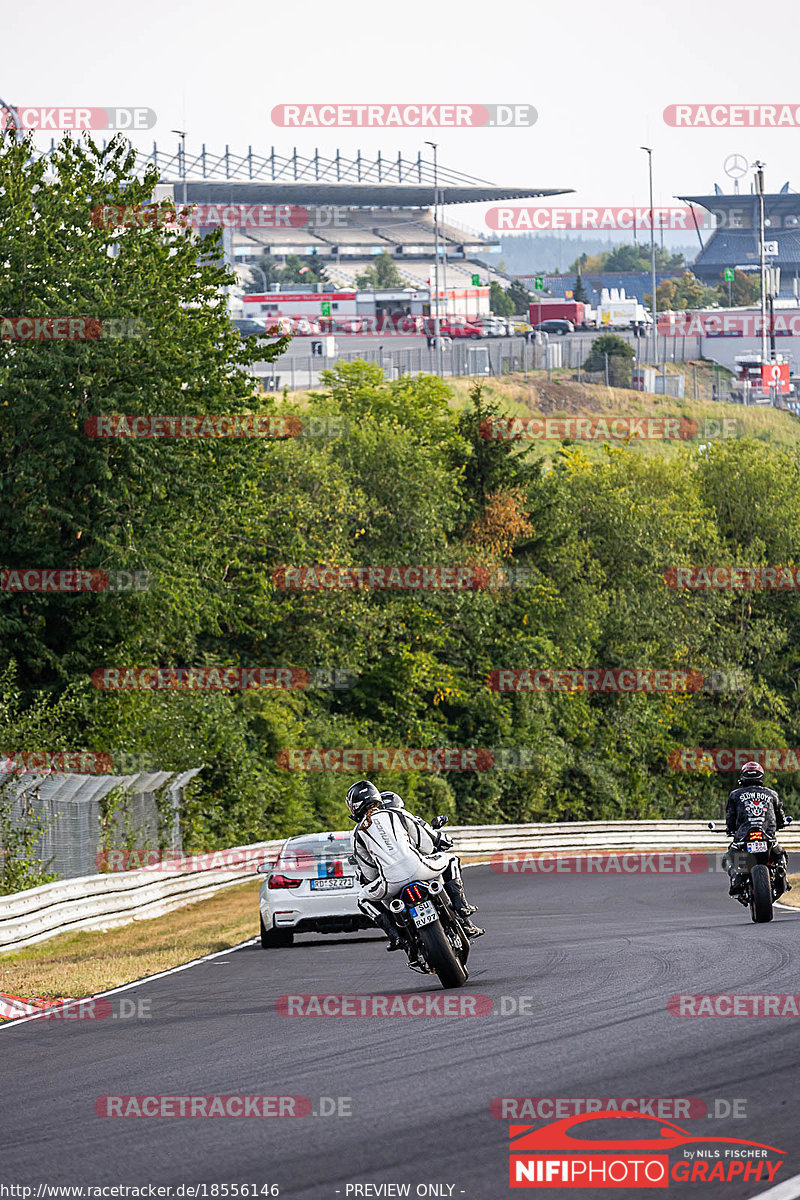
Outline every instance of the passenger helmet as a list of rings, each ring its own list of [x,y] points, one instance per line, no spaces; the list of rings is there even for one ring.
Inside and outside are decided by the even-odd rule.
[[[404,802],[398,794],[392,791],[384,791],[380,793],[381,802],[384,808],[397,809],[401,810],[405,808]]]
[[[372,782],[363,780],[352,785],[347,793],[346,802],[352,819],[357,822],[362,818],[370,807],[377,804],[381,804],[381,794]]]
[[[739,781],[739,785],[752,784],[763,784],[764,778],[764,769],[760,764],[754,761],[749,761],[743,765],[740,772]]]

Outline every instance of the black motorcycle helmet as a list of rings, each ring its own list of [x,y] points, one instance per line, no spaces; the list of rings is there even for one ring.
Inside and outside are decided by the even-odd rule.
[[[352,785],[347,793],[346,801],[352,820],[356,822],[360,821],[370,807],[381,804],[381,794],[372,782],[363,780]]]
[[[749,761],[743,765],[739,775],[738,786],[753,785],[761,785],[764,781],[764,769],[760,764],[754,761]]]

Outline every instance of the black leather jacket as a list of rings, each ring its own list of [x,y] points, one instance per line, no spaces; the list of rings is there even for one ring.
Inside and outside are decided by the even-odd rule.
[[[748,784],[736,788],[729,793],[726,814],[726,827],[728,836],[737,840],[753,826],[762,827],[771,837],[787,823],[782,802],[775,791],[760,784]]]

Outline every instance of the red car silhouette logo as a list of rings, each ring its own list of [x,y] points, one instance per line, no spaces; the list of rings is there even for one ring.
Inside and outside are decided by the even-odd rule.
[[[572,1116],[539,1128],[512,1124],[509,1129],[511,1153],[544,1152],[561,1152],[584,1153],[588,1151],[627,1150],[641,1151],[648,1150],[665,1152],[682,1146],[709,1142],[741,1145],[760,1148],[782,1155],[786,1152],[769,1145],[747,1140],[716,1136],[695,1136],[678,1126],[645,1114],[607,1110]],[[574,1127],[580,1127],[587,1122],[595,1122],[602,1119],[650,1121],[659,1128],[657,1137],[644,1139],[601,1140],[594,1138],[589,1139],[571,1135],[569,1131]]]

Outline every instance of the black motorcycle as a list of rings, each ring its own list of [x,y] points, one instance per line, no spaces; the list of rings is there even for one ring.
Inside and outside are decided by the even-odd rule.
[[[733,897],[750,910],[752,922],[761,923],[773,920],[773,902],[781,896],[785,889],[775,851],[778,836],[770,834],[756,822],[751,822],[744,836],[731,844],[721,863],[726,870],[732,865],[738,872],[742,880],[742,890]],[[715,829],[714,823],[709,821],[709,828]],[[791,823],[791,818],[787,818],[785,827]]]
[[[403,935],[406,943],[410,969],[425,974],[436,974],[443,988],[459,988],[465,984],[469,976],[466,964],[470,950],[470,942],[453,908],[441,879],[413,881],[403,887],[399,895],[387,903],[396,925]],[[448,820],[442,816],[433,820],[432,827],[439,830]],[[372,903],[365,903],[366,910],[376,908]]]

